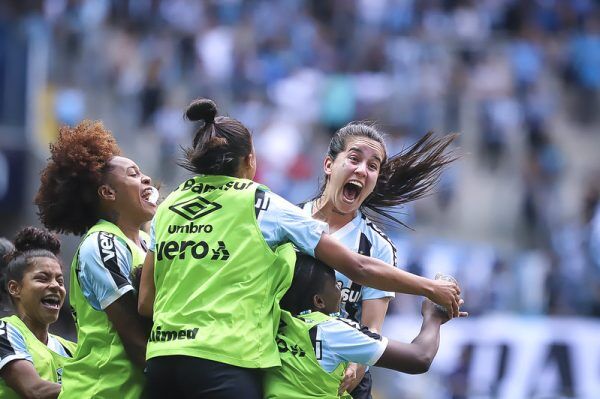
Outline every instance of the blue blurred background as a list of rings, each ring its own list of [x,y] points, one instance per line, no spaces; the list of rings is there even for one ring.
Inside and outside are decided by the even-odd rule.
[[[0,234],[10,238],[25,224],[39,225],[32,202],[49,147],[61,124],[75,124],[84,119],[101,119],[114,134],[126,155],[136,160],[145,172],[161,183],[164,196],[187,174],[175,165],[181,146],[190,143],[192,126],[181,118],[185,107],[193,97],[212,97],[222,113],[239,119],[253,131],[259,162],[257,179],[292,201],[306,200],[317,192],[325,150],[332,132],[351,120],[375,120],[387,135],[388,151],[394,154],[431,129],[439,134],[459,131],[461,159],[446,170],[434,195],[401,209],[402,219],[415,230],[386,228],[398,247],[401,268],[430,277],[438,271],[453,274],[461,283],[470,318],[444,325],[440,353],[428,375],[411,377],[381,371],[375,374],[376,398],[600,398],[600,108],[600,2],[591,0],[461,0],[204,1],[184,0],[3,0],[0,4]],[[399,295],[392,304],[384,332],[391,337],[410,341],[418,331],[418,299]],[[65,264],[69,264],[78,238],[63,237]],[[66,311],[54,330],[71,336],[74,329]]]

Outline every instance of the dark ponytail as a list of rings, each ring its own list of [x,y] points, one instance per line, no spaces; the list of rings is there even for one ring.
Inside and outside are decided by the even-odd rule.
[[[253,149],[251,135],[247,128],[235,119],[221,116],[217,118],[217,106],[212,100],[200,98],[193,101],[187,108],[185,112],[185,118],[193,122],[198,121],[203,122],[195,134],[192,147],[184,149],[184,158],[178,164],[184,168],[196,174],[222,175],[233,176],[237,173],[242,159],[251,153]]]
[[[420,138],[417,142],[400,152],[388,158],[385,143],[383,136],[373,125],[362,122],[352,122],[337,131],[332,138],[327,155],[335,160],[339,153],[346,149],[348,138],[353,137],[366,137],[381,144],[386,155],[380,169],[377,183],[373,191],[360,206],[360,210],[370,218],[379,223],[391,222],[407,227],[403,222],[393,215],[394,210],[389,208],[405,204],[427,196],[438,181],[440,176],[446,165],[456,160],[458,156],[446,150],[458,135],[451,134],[436,138],[431,131]],[[325,181],[317,198],[323,194],[327,181]]]
[[[3,255],[0,264],[0,296],[8,295],[7,288],[8,282],[12,280],[20,282],[31,263],[33,258],[44,257],[52,259],[60,263],[58,257],[61,245],[59,239],[53,234],[47,230],[34,227],[26,227],[19,232],[14,240],[14,246],[7,239],[0,239],[0,255]]]

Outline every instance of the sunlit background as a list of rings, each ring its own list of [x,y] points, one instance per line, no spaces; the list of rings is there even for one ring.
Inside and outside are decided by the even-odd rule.
[[[204,1],[186,0],[3,0],[0,4],[0,234],[10,238],[25,224],[39,225],[32,200],[39,184],[39,174],[59,125],[100,118],[113,133],[126,154],[160,183],[163,196],[187,175],[176,165],[181,146],[190,143],[193,126],[181,118],[186,105],[197,96],[215,99],[221,113],[240,119],[253,133],[259,164],[257,179],[294,203],[315,196],[322,172],[322,161],[331,133],[351,120],[374,120],[387,135],[388,153],[396,153],[430,130],[440,134],[461,133],[455,149],[463,156],[445,172],[433,195],[401,209],[401,219],[415,230],[392,227],[385,229],[398,247],[399,267],[430,277],[438,271],[454,275],[461,283],[470,319],[454,321],[443,327],[440,352],[430,371],[421,377],[374,371],[374,398],[599,398],[600,394],[600,2],[591,0],[482,1],[422,0]],[[392,304],[384,331],[391,338],[409,341],[419,332],[418,299],[399,295]],[[63,236],[63,263],[69,264],[79,238]],[[71,337],[75,333],[66,308],[55,330]]]

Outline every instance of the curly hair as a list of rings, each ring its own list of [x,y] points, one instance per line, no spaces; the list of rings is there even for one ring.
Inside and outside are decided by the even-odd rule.
[[[51,156],[47,165],[41,174],[41,184],[34,203],[38,206],[38,214],[42,223],[49,229],[58,232],[82,235],[97,222],[99,199],[97,192],[98,187],[102,184],[105,174],[108,170],[108,160],[122,153],[111,133],[103,125],[100,121],[85,120],[74,127],[65,126],[60,128],[58,140],[50,146]]]

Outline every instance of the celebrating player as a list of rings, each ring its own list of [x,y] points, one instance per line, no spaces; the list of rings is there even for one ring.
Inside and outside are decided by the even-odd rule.
[[[36,198],[41,220],[50,229],[84,236],[71,265],[70,298],[76,320],[78,339],[78,348],[73,360],[64,368],[62,398],[100,397],[105,398],[139,398],[143,385],[143,368],[145,364],[145,352],[148,335],[142,319],[137,312],[137,301],[131,281],[132,269],[143,263],[146,247],[140,226],[151,219],[157,207],[151,197],[155,189],[151,185],[151,179],[142,173],[136,163],[120,155],[120,151],[113,137],[100,122],[85,121],[73,128],[62,128],[57,142],[51,146],[51,159],[42,174],[40,188]]]
[[[346,365],[350,362],[384,367],[411,374],[426,373],[438,350],[440,325],[448,320],[447,314],[435,308],[431,301],[424,300],[421,311],[423,319],[420,334],[409,344],[389,340],[350,320],[338,318],[341,295],[334,270],[315,259],[299,253],[291,286],[281,301],[282,314],[277,337],[277,342],[283,367],[267,369],[265,379],[265,399],[276,399],[336,398]],[[342,392],[341,397],[350,398],[348,394]],[[464,312],[460,312],[461,318],[468,315]]]
[[[303,214],[301,210],[253,181],[256,169],[255,153],[249,131],[237,120],[227,117],[216,117],[217,109],[211,100],[201,99],[193,102],[186,111],[187,119],[203,122],[193,139],[193,147],[187,150],[183,166],[197,175],[181,184],[160,206],[152,223],[150,251],[145,261],[140,288],[139,309],[142,314],[153,315],[154,324],[148,345],[147,385],[150,397],[174,396],[226,398],[262,398],[261,369],[278,366],[280,362],[275,337],[280,312],[278,303],[291,282],[295,257],[291,242],[304,252],[336,267],[355,281],[382,289],[427,296],[452,310],[452,314],[458,316],[459,287],[455,284],[426,279],[397,269],[379,260],[351,252],[325,232],[327,225]]]
[[[15,311],[14,315],[0,319],[0,397],[6,399],[23,397],[28,398],[57,398],[61,388],[61,376],[64,364],[70,359],[75,351],[76,344],[48,332],[49,325],[57,321],[66,294],[61,264],[57,256],[60,250],[60,242],[56,237],[47,231],[28,226],[16,235],[14,249],[6,239],[0,247],[4,253],[0,253],[0,275],[2,275],[0,293],[8,295]]]
[[[450,135],[435,139],[430,132],[400,154],[388,157],[383,136],[374,126],[359,122],[353,122],[338,130],[331,140],[324,163],[325,180],[318,197],[302,205],[306,214],[328,223],[330,233],[349,249],[364,255],[373,257],[396,266],[396,250],[391,240],[364,214],[365,210],[398,222],[385,208],[410,202],[426,195],[436,182],[442,168],[455,159],[443,153],[456,136]],[[373,332],[380,333],[390,300],[394,296],[393,292],[379,290],[357,283],[338,271],[335,276],[342,289],[341,311],[344,316],[367,327]],[[371,398],[371,377],[364,365],[351,364],[346,373],[346,378],[341,390],[348,390],[355,399]]]

